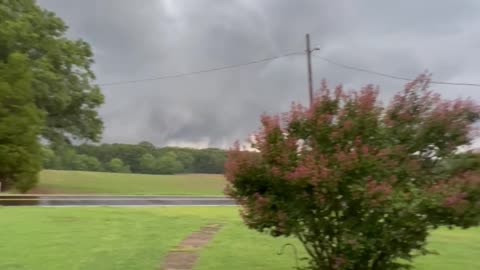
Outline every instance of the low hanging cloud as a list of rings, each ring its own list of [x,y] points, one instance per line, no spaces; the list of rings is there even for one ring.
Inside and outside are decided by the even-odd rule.
[[[432,72],[435,80],[479,82],[480,16],[480,3],[476,1],[379,1],[318,1],[240,0],[234,1],[212,0],[141,0],[85,0],[79,1],[39,0],[41,6],[55,12],[70,26],[69,36],[86,39],[94,49],[96,63],[94,67],[98,84],[146,78],[187,72],[252,61],[304,49],[304,33],[311,33],[313,45],[320,48],[315,54],[346,64],[409,77],[414,77],[425,70]],[[292,101],[306,102],[308,97],[306,81],[306,64],[304,55],[296,55],[253,65],[178,78],[102,87],[107,101],[100,111],[105,124],[104,141],[131,143],[147,140],[157,145],[207,146],[228,147],[235,139],[244,139],[258,127],[260,113],[275,113],[287,110]],[[385,98],[402,88],[404,82],[343,69],[324,62],[321,58],[313,57],[314,79],[316,85],[325,77],[331,85],[342,83],[348,88],[358,88],[368,83],[378,84]],[[480,98],[480,91],[476,88],[435,86],[438,91],[448,97],[469,96],[476,99]]]

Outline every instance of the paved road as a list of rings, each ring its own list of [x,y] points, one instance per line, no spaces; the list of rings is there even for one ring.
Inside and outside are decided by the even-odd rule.
[[[122,195],[2,195],[0,198],[0,206],[155,206],[153,205],[162,206],[222,206],[235,205],[234,201],[228,198],[222,197],[188,196],[154,196],[130,195],[126,196]]]

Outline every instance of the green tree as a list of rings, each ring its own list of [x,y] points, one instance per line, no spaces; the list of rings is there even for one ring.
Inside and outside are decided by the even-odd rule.
[[[103,170],[101,162],[95,157],[84,155],[86,156],[85,161],[85,162],[87,166],[87,170],[90,171],[101,171]]]
[[[130,169],[126,164],[125,166],[122,160],[118,158],[115,158],[111,160],[106,166],[107,169],[112,172],[123,173],[130,173]]]
[[[52,169],[56,167],[56,155],[54,151],[47,146],[42,146],[41,148],[42,164],[43,168],[50,169]]]
[[[447,101],[427,90],[429,80],[428,76],[422,76],[407,85],[404,91],[395,96],[389,105],[384,107],[377,100],[378,91],[370,85],[358,92],[346,93],[339,87],[332,91],[324,83],[310,108],[293,105],[291,112],[282,116],[262,116],[262,129],[251,143],[257,152],[244,152],[238,145],[230,152],[226,168],[226,176],[230,184],[226,191],[241,204],[244,221],[252,229],[269,232],[274,236],[295,236],[301,241],[310,256],[308,269],[323,270],[389,270],[410,268],[408,262],[416,255],[426,254],[426,240],[431,230],[440,226],[466,228],[480,225],[480,178],[478,173],[461,170],[444,170],[442,162],[456,155],[458,147],[469,143],[472,124],[479,119],[479,107],[468,100]]]
[[[189,173],[194,172],[193,167],[193,166],[195,159],[191,151],[188,151],[189,149],[181,151],[179,151],[183,149],[179,149],[176,154],[177,154],[177,160],[181,163],[183,168],[182,172],[185,173]],[[223,168],[223,163],[222,166]]]
[[[84,154],[96,157],[100,162],[104,163],[108,163],[111,159],[116,158],[120,158],[123,162],[129,166],[132,172],[142,172],[140,161],[141,157],[148,151],[142,147],[138,145],[118,144],[103,144],[99,145],[83,144],[84,145],[75,146],[74,149],[80,154]]]
[[[480,171],[480,156],[478,153],[466,152],[467,153],[462,153],[455,155],[450,158],[441,161],[442,169],[448,174],[458,174],[463,172],[472,171]]]
[[[176,159],[178,158],[177,157],[175,153],[171,152],[167,152],[159,158],[158,157],[157,165],[157,169],[158,173],[163,174],[173,174],[180,173],[183,169],[182,163]]]
[[[149,152],[153,152],[155,150],[155,146],[151,143],[147,141],[143,141],[138,144],[138,146],[139,146],[143,148],[147,151]]]
[[[154,174],[161,173],[173,173],[163,165],[158,166],[160,158],[169,153],[174,153],[175,159],[181,164],[174,162],[174,173],[223,173],[226,154],[225,150],[211,148],[209,149],[198,149],[171,147],[156,148],[153,144],[146,142],[142,142],[136,145],[122,144],[84,144],[71,147],[79,154],[83,154],[97,158],[103,164],[107,164],[112,158],[118,158],[122,160],[124,164],[129,166],[131,171],[135,173],[150,173]],[[168,157],[166,162],[170,162],[173,159]],[[69,166],[64,169],[71,169]],[[61,149],[59,152],[66,151]],[[152,158],[155,159],[152,163]]]
[[[54,151],[49,145],[44,145],[41,147],[42,161],[43,169],[64,169],[63,166],[63,162],[62,157],[63,156],[59,155],[58,151]]]
[[[80,155],[74,154],[72,157],[72,158],[69,165],[69,169],[73,170],[84,171],[88,171],[88,166],[87,162],[88,156],[86,155]]]
[[[145,173],[155,173],[156,167],[156,161],[155,157],[151,154],[147,153],[148,154],[144,154],[140,159],[140,172]]]
[[[67,145],[61,145],[56,148],[56,154],[58,158],[59,162],[59,169],[70,170],[75,170],[79,167],[77,159],[77,155],[76,151],[69,146]]]
[[[2,186],[2,190],[12,188],[12,187],[24,192],[34,186],[37,181],[37,174],[41,167],[41,149],[37,138],[40,132],[42,123],[42,116],[39,110],[35,107],[33,94],[31,88],[31,74],[28,65],[28,59],[21,54],[17,53],[8,56],[8,61],[0,60],[0,182]]]
[[[101,164],[98,160],[97,158],[93,157],[83,154],[74,154],[70,164],[69,169],[83,171],[100,171],[101,169]]]
[[[31,85],[33,89],[35,105],[46,117],[42,131],[43,137],[53,142],[63,142],[72,138],[79,138],[93,140],[98,140],[102,130],[102,123],[96,110],[103,102],[103,96],[98,87],[93,84],[94,75],[91,69],[93,58],[90,46],[82,40],[71,40],[65,36],[67,27],[62,20],[53,13],[42,9],[32,0],[5,0],[0,2],[0,61],[6,62],[9,56],[14,52],[23,53],[28,59],[25,66],[31,73]]]
[[[202,173],[222,173],[224,168],[224,164],[226,159],[225,151],[217,149],[203,149],[198,151],[195,155],[195,159],[193,164],[195,172]]]

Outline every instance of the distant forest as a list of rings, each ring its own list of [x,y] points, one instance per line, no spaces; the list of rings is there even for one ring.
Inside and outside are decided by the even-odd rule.
[[[159,148],[148,142],[142,142],[134,145],[130,144],[101,144],[97,145],[87,144],[78,145],[74,146],[70,145],[64,145],[60,147],[51,148],[45,145],[42,149],[43,167],[46,169],[69,170],[115,172],[124,173],[161,174],[199,173],[214,174],[223,173],[226,156],[226,151],[221,149],[212,148],[200,149],[173,147],[163,147]]]

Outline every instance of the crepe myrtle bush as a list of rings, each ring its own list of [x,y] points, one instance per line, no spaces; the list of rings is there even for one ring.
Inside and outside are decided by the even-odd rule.
[[[378,88],[368,85],[359,91],[344,91],[341,86],[331,90],[324,81],[310,108],[294,103],[290,111],[282,115],[261,117],[261,128],[249,141],[254,149],[247,151],[237,143],[230,151],[225,165],[228,182],[226,193],[241,205],[241,214],[247,227],[276,236],[293,236],[301,242],[309,256],[308,263],[301,269],[341,270],[408,269],[413,257],[427,254],[426,241],[431,229],[441,226],[468,228],[480,224],[480,176],[469,172],[454,173],[443,168],[440,162],[458,154],[458,147],[469,144],[472,138],[472,126],[479,118],[479,107],[470,100],[445,100],[428,89],[430,76],[424,74],[408,84],[384,107],[378,100]]]

